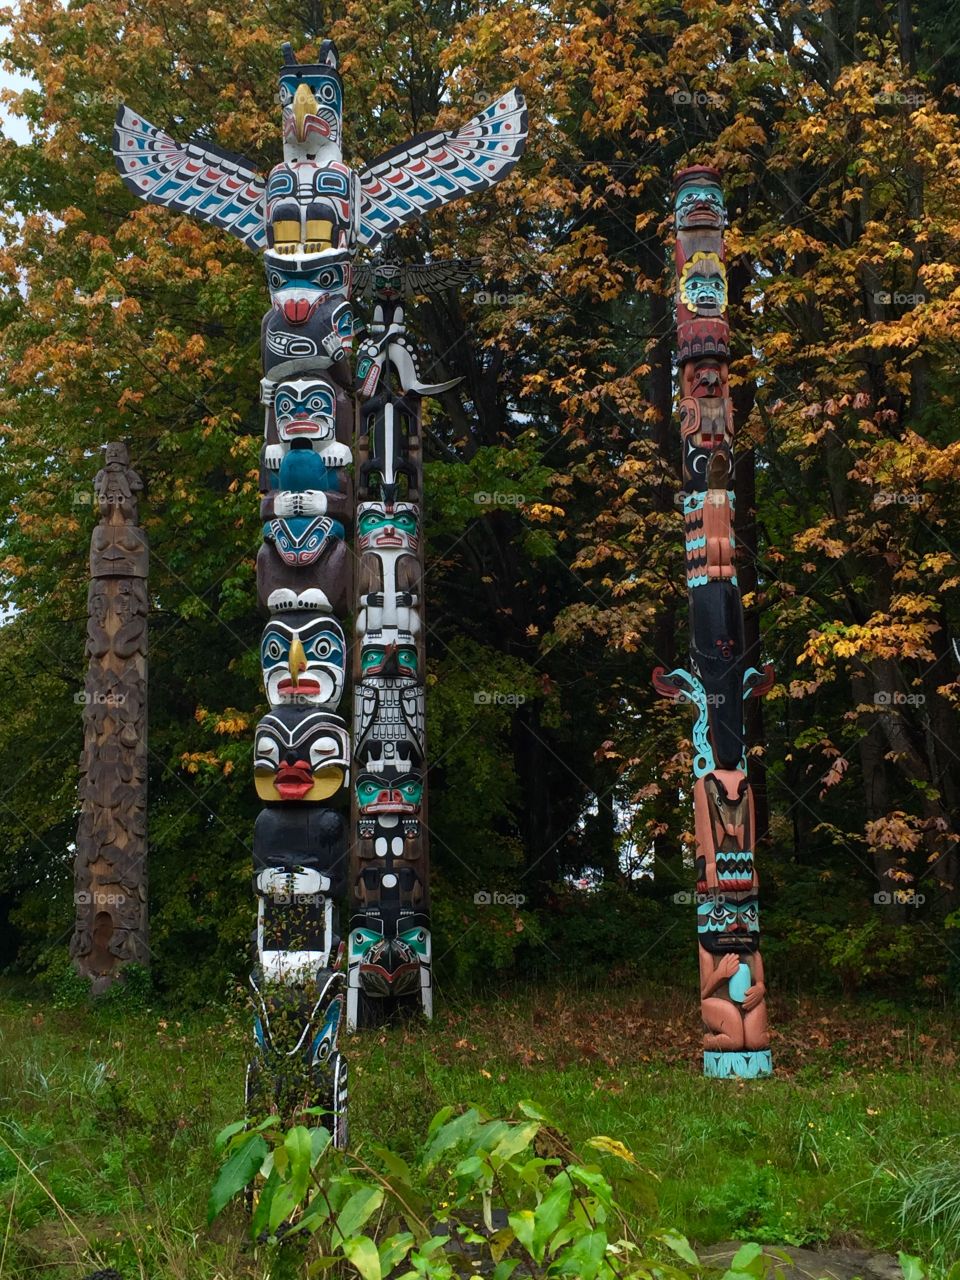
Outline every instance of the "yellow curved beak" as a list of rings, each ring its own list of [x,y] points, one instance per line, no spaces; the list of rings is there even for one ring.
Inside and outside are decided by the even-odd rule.
[[[304,124],[307,117],[316,114],[318,109],[317,100],[307,84],[300,82],[294,96],[293,103],[293,113],[296,126],[296,133],[298,140],[305,141]]]
[[[293,685],[297,687],[300,673],[304,672],[308,666],[302,644],[298,637],[294,637],[288,656],[288,667]]]

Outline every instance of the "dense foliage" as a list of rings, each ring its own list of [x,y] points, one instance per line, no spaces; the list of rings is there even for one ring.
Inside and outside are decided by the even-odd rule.
[[[111,165],[111,119],[121,99],[182,138],[198,132],[267,166],[279,153],[274,79],[283,38],[310,54],[323,35],[336,38],[345,73],[348,159],[367,160],[416,130],[465,118],[511,83],[522,86],[532,113],[529,153],[510,179],[482,200],[449,208],[401,238],[403,254],[481,257],[478,293],[421,302],[413,322],[430,350],[427,373],[464,380],[429,407],[428,575],[431,826],[440,974],[471,980],[503,968],[666,972],[692,961],[691,859],[688,719],[652,694],[649,669],[682,661],[686,639],[673,390],[668,208],[672,170],[685,161],[717,163],[727,183],[738,433],[737,534],[750,640],[776,663],[779,683],[762,705],[750,704],[751,766],[759,788],[765,938],[774,983],[880,984],[952,994],[960,783],[956,736],[960,450],[952,422],[960,383],[958,19],[944,0],[871,7],[831,3],[512,0],[317,4],[25,0],[9,14],[5,58],[36,85],[8,99],[30,125],[30,143],[0,142],[0,299],[2,572],[0,879],[8,963],[47,965],[69,931],[91,477],[102,442],[124,436],[146,481],[152,572],[150,735],[152,948],[160,981],[186,999],[203,999],[244,968],[250,923],[251,729],[258,711],[255,603],[258,326],[267,296],[256,257],[221,233],[132,200]],[[513,900],[475,904],[478,891]]]

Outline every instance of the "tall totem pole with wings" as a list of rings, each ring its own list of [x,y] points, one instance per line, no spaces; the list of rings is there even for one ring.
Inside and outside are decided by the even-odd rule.
[[[246,161],[197,138],[183,145],[124,105],[118,110],[113,147],[123,181],[136,196],[217,225],[263,255],[271,303],[261,327],[265,418],[260,474],[263,541],[257,560],[258,600],[268,616],[260,647],[268,712],[257,726],[254,756],[256,790],[264,805],[254,833],[254,890],[258,901],[256,958],[251,980],[256,1007],[255,1054],[247,1073],[250,1109],[326,1107],[336,1145],[347,1142],[347,1069],[337,1044],[347,996],[346,949],[339,935],[336,905],[347,885],[347,840],[365,877],[364,932],[351,957],[358,992],[371,930],[394,931],[386,964],[382,947],[375,966],[387,975],[386,994],[402,969],[405,993],[415,986],[429,1012],[429,928],[422,910],[406,931],[384,907],[409,859],[425,875],[422,844],[409,834],[422,817],[422,653],[419,622],[420,582],[401,558],[420,539],[418,469],[411,482],[408,421],[387,376],[385,405],[369,399],[359,438],[364,460],[355,478],[363,501],[355,512],[353,490],[353,284],[356,253],[433,208],[488,188],[510,172],[526,145],[527,117],[521,93],[510,90],[455,133],[424,132],[355,172],[342,159],[343,89],[336,47],[324,40],[314,64],[299,64],[286,44],[279,80],[284,159],[264,178]],[[401,809],[369,811],[367,789],[354,799],[361,817],[350,832],[337,806],[350,788],[351,737],[338,709],[351,673],[344,622],[354,600],[352,562],[347,536],[356,516],[359,589],[356,661],[359,786],[402,795]],[[378,353],[368,352],[363,388],[373,397]],[[404,836],[399,852],[380,830],[385,823]],[[430,393],[408,382],[399,391]]]
[[[654,670],[654,685],[662,695],[691,703],[694,709],[693,750],[696,891],[701,1010],[704,1029],[704,1073],[709,1076],[752,1078],[772,1073],[759,931],[758,882],[754,861],[754,803],[748,775],[743,703],[771,687],[774,669],[768,665],[762,672],[748,664],[741,599],[735,566],[733,420],[728,371],[730,344],[724,241],[726,214],[719,172],[703,165],[680,170],[675,179],[677,321],[686,571],[690,622],[690,670]]]

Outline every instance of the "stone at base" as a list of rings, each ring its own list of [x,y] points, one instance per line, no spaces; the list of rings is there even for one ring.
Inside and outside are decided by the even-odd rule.
[[[704,1075],[708,1077],[753,1079],[773,1075],[773,1068],[771,1051],[768,1049],[756,1051],[703,1051]]]

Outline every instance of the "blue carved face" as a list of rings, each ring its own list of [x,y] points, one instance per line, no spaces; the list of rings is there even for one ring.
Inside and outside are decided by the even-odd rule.
[[[264,263],[269,291],[275,304],[282,304],[287,298],[302,297],[313,302],[332,296],[344,296],[349,292],[352,272],[350,264],[345,255],[338,255],[343,260],[334,260],[308,256],[301,260],[267,250],[264,254]]]
[[[289,443],[296,439],[317,440],[332,440],[335,435],[336,396],[333,387],[325,381],[317,378],[302,378],[279,383],[275,389],[273,399],[278,436],[282,442]]]
[[[327,615],[317,617],[308,613],[292,613],[281,618],[275,617],[266,624],[261,641],[261,663],[264,686],[270,706],[289,705],[315,706],[335,710],[340,702],[344,689],[346,644],[343,629],[337,620]]]
[[[676,229],[681,230],[691,230],[697,228],[723,229],[725,219],[725,209],[722,191],[718,184],[708,180],[701,179],[684,183],[675,197],[675,207]]]
[[[315,563],[333,540],[344,540],[345,528],[340,522],[325,516],[276,518],[265,523],[263,533],[265,540],[272,542],[284,563],[294,567],[304,567]]]

